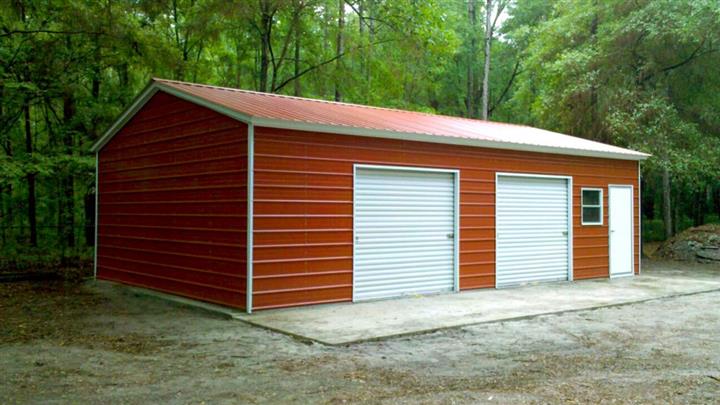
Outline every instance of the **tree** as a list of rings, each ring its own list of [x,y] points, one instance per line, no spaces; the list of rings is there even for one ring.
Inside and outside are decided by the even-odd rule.
[[[153,76],[296,95],[528,124],[646,151],[655,155],[643,165],[643,206],[664,220],[667,233],[720,217],[720,75],[715,74],[720,61],[720,4],[707,0],[552,0],[493,0],[460,2],[403,0],[282,0],[229,1],[213,0],[75,0],[15,1],[0,9],[0,223],[4,258],[45,254],[68,258],[89,254],[94,216],[94,159],[87,150]],[[476,22],[480,11],[485,11],[483,25]],[[482,34],[483,54],[477,48]]]
[[[467,68],[467,92],[466,96],[467,110],[467,117],[476,117],[475,98],[476,93],[475,74],[475,64],[477,60],[477,36],[476,32],[477,28],[477,4],[476,0],[469,0],[468,3],[469,37],[470,35],[469,42],[470,42],[468,55]]]
[[[336,43],[336,55],[342,55],[345,53],[344,42],[345,11],[345,0],[338,0],[338,17]],[[342,101],[342,94],[340,90],[340,84],[342,72],[342,58],[337,58],[335,61],[336,66],[335,77],[335,82],[334,101]]]
[[[601,2],[588,0],[581,2],[559,1],[550,18],[539,25],[527,47],[526,76],[513,97],[518,108],[529,112],[526,122],[559,131],[627,146],[652,153],[654,157],[645,164],[643,170],[646,177],[663,178],[648,184],[661,186],[666,234],[670,235],[680,225],[672,213],[680,212],[671,205],[690,208],[700,203],[689,199],[706,198],[697,192],[683,193],[682,189],[703,190],[707,182],[717,187],[720,165],[717,152],[720,148],[720,117],[706,108],[715,102],[709,94],[719,85],[717,75],[708,76],[707,72],[720,62],[720,6],[717,2],[659,0],[630,3],[618,0]],[[656,195],[655,188],[644,192]]]
[[[484,48],[484,66],[482,92],[482,119],[487,121],[489,112],[489,98],[491,55],[491,47],[494,34],[498,20],[502,14],[507,4],[507,0],[486,0],[485,9],[485,25]],[[492,18],[493,11],[495,11],[495,17]]]

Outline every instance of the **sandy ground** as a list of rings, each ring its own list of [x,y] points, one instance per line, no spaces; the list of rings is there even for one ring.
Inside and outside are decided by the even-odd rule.
[[[121,287],[102,288],[58,282],[24,283],[0,284],[0,403],[386,403],[391,404],[456,403],[720,403],[720,293],[707,293],[617,307],[469,327],[426,335],[339,347],[304,343],[231,320],[132,293]],[[720,268],[653,263],[654,271],[696,272],[703,277],[720,277]]]

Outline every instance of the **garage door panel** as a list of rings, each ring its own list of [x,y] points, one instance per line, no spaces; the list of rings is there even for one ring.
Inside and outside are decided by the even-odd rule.
[[[355,251],[372,253],[380,255],[385,253],[390,254],[397,254],[399,255],[405,253],[409,255],[415,254],[422,255],[433,255],[441,253],[452,253],[452,243],[447,243],[440,242],[436,243],[427,243],[423,245],[410,244],[381,245],[374,244],[366,248],[364,247]]]
[[[432,237],[421,237],[409,238],[409,240],[404,240],[394,237],[380,237],[368,242],[369,241],[364,242],[362,249],[369,248],[369,249],[384,248],[393,248],[414,247],[423,247],[432,248],[439,245],[443,245],[448,241],[444,238]],[[448,243],[452,246],[452,241]]]
[[[541,178],[499,175],[497,181],[496,275],[498,287],[515,285],[527,283],[565,280],[569,279],[568,188],[568,180],[560,178]]]
[[[391,278],[397,274],[399,269],[403,269],[412,270],[413,275],[431,272],[433,274],[437,272],[437,270],[446,264],[447,258],[443,258],[436,260],[430,260],[417,263],[384,263],[374,266],[372,272],[368,272],[365,276],[368,280],[383,277]]]
[[[454,178],[452,173],[369,168],[357,168],[355,180],[355,199],[354,300],[373,299],[412,294],[453,290],[454,284]]]
[[[446,261],[452,259],[452,254],[448,254],[440,250],[436,250],[420,253],[410,252],[387,254],[383,256],[371,251],[367,252],[361,251],[356,251],[356,267],[362,267],[362,274],[357,278],[360,279],[366,274],[370,274],[376,267],[382,267],[391,265],[395,268],[399,268],[406,267],[410,269],[415,266],[423,264],[430,261]]]

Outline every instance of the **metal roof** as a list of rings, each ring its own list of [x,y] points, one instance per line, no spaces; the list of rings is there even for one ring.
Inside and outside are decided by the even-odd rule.
[[[288,96],[160,79],[153,79],[133,104],[93,147],[92,151],[98,151],[142,106],[156,91],[163,91],[256,126],[293,129],[318,132],[390,138],[515,150],[632,160],[644,160],[650,155],[635,151],[563,134],[527,126],[401,110]]]

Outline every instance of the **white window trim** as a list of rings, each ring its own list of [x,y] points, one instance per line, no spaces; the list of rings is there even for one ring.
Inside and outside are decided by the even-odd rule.
[[[604,224],[604,197],[602,188],[581,188],[581,194],[580,192],[581,200],[580,214],[581,218],[581,225],[600,225],[600,226]],[[599,191],[599,205],[588,205],[587,208],[600,208],[599,222],[589,222],[584,220],[583,210],[586,206],[584,202],[584,191]]]

